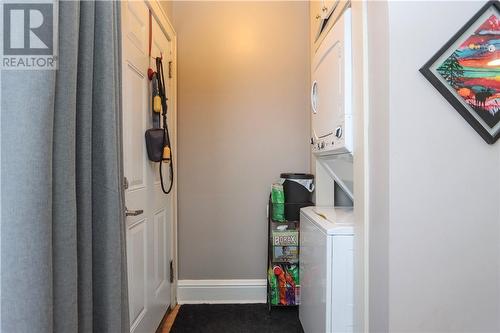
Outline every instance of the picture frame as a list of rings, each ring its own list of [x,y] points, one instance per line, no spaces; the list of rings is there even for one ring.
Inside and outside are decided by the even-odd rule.
[[[493,0],[486,3],[447,43],[419,69],[425,77],[488,144],[494,144],[500,136],[500,4],[497,0]]]

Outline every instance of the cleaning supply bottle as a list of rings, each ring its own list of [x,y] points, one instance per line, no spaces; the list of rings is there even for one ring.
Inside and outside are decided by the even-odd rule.
[[[294,282],[296,285],[300,284],[299,275],[299,269],[297,265],[293,264],[289,266],[288,271],[292,278],[293,278]]]
[[[279,293],[278,288],[276,275],[274,273],[273,269],[269,266],[268,275],[270,290],[270,301],[271,305],[278,305],[279,303]]]
[[[294,302],[295,306],[300,304],[300,285],[299,272],[299,268],[297,265],[293,264],[288,267],[288,271],[292,278],[294,282],[295,286],[294,294],[295,298]]]
[[[289,270],[285,270],[284,275],[285,273],[286,287],[286,300],[288,305],[295,305],[295,283],[292,277],[288,271]]]
[[[279,300],[280,304],[285,305],[287,305],[286,292],[286,281],[285,274],[281,266],[276,265],[278,266],[274,266],[273,271],[277,278],[278,283],[279,287]]]
[[[283,187],[281,184],[274,184],[273,183],[271,192],[272,212],[272,219],[275,221],[280,222],[284,222],[285,220],[285,213],[284,215],[285,207],[285,199]]]

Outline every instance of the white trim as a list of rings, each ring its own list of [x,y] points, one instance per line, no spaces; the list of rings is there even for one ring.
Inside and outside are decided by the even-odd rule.
[[[203,304],[201,303],[214,304],[253,303],[266,303],[266,279],[247,279],[245,280],[178,280],[177,295],[177,300],[179,304]]]
[[[161,26],[170,41],[176,37],[176,34],[172,24],[168,18],[168,17],[163,7],[160,3],[160,0],[145,0],[152,12],[156,19],[162,23]]]

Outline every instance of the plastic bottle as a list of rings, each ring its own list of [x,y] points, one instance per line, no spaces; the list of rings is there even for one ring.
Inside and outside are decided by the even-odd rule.
[[[288,272],[292,278],[295,284],[294,291],[294,295],[295,299],[294,302],[295,306],[300,304],[300,286],[299,271],[299,267],[293,264],[289,266],[287,270]]]
[[[272,268],[270,267],[269,266],[268,275],[269,282],[270,288],[270,303],[273,305],[277,305],[279,302],[279,293],[277,283],[277,279]]]
[[[283,187],[281,184],[274,184],[273,183],[271,192],[272,212],[272,219],[279,222],[284,222],[285,220],[285,216],[284,212],[285,208],[285,199]]]
[[[281,267],[282,266],[276,265],[278,266],[274,266],[273,270],[275,275],[276,275],[279,288],[279,300],[280,304],[285,305],[287,305],[286,290],[287,290],[286,285],[286,280],[285,273]]]
[[[292,264],[292,265],[287,269],[289,273],[293,279],[296,285],[298,285],[300,284],[299,275],[299,269],[297,265]]]
[[[295,305],[295,283],[292,277],[288,271],[289,270],[285,270],[286,290],[286,303],[289,305]]]

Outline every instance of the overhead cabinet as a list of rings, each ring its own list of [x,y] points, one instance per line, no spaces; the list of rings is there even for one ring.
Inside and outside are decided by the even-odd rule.
[[[316,50],[324,36],[326,35],[327,31],[331,29],[333,25],[350,2],[351,1],[339,0],[323,0],[321,1],[311,1],[310,4],[311,39],[313,44],[313,50]]]
[[[339,2],[339,0],[331,0],[325,1],[327,0],[319,2],[321,3],[321,14],[320,14],[323,19],[328,19],[332,13]]]
[[[314,44],[316,40],[317,40],[320,34],[323,24],[324,20],[322,17],[321,12],[322,2],[318,1],[311,1],[310,4],[310,10],[311,40]]]

